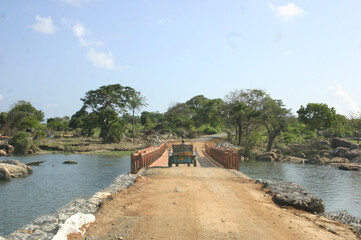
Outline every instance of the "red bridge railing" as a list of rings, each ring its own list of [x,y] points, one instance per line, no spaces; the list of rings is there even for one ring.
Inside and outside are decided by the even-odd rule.
[[[216,161],[225,168],[230,169],[234,169],[239,170],[239,152],[234,150],[229,150],[224,148],[216,147],[212,147],[207,144],[205,144],[205,150],[206,154]]]
[[[140,150],[136,151],[136,152],[131,154],[131,173],[136,174],[141,168],[149,166],[151,164],[163,154],[167,148],[167,145],[168,144],[164,143],[157,147],[150,147]]]

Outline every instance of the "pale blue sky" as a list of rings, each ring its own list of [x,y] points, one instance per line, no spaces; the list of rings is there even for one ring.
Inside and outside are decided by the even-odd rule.
[[[232,90],[256,88],[265,89],[274,99],[282,99],[286,106],[294,112],[309,102],[320,102],[336,108],[338,113],[347,114],[361,111],[361,0],[333,1],[310,0],[306,1],[269,1],[211,0],[205,1],[127,0],[1,0],[0,8],[0,111],[8,111],[11,105],[19,100],[29,101],[37,108],[45,112],[46,117],[71,116],[83,105],[80,100],[88,90],[93,90],[103,85],[119,83],[139,90],[148,100],[149,106],[142,110],[164,112],[172,103],[183,102],[198,94],[202,94],[209,98],[222,98]]]

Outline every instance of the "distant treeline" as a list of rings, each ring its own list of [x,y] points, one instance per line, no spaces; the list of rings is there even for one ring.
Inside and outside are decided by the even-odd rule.
[[[361,127],[361,120],[360,116],[348,118],[336,113],[335,109],[323,103],[309,103],[305,106],[300,106],[296,116],[292,115],[290,110],[284,107],[282,100],[274,99],[264,91],[258,89],[236,90],[229,93],[222,99],[209,99],[202,95],[195,96],[184,103],[177,103],[170,107],[165,113],[140,111],[147,104],[147,100],[142,94],[131,87],[116,84],[103,86],[98,89],[87,91],[82,99],[83,105],[80,110],[70,117],[62,117],[48,118],[44,124],[44,113],[40,110],[35,109],[30,102],[22,101],[17,102],[9,111],[0,113],[0,132],[4,135],[13,136],[20,132],[24,136],[24,132],[36,139],[69,133],[76,136],[99,137],[106,143],[113,143],[120,142],[124,137],[131,138],[144,137],[154,134],[165,134],[172,133],[184,138],[192,138],[204,134],[213,134],[223,132],[228,133],[228,140],[242,146],[246,154],[250,152],[252,148],[261,142],[265,143],[266,150],[270,151],[274,144],[282,142],[286,144],[301,143],[309,139],[318,138],[343,137],[357,137]]]

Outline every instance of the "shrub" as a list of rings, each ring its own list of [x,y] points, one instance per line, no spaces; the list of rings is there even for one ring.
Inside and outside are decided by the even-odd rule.
[[[27,133],[25,132],[18,132],[10,139],[9,144],[10,144],[14,146],[14,152],[20,154],[26,154],[29,147],[29,137]]]
[[[202,133],[210,135],[210,134],[214,134],[218,133],[217,129],[212,127],[208,125],[202,125],[199,129]]]
[[[121,140],[123,136],[123,127],[121,123],[119,122],[113,122],[109,127],[109,129],[102,129],[100,136],[103,140],[103,143],[119,143]]]

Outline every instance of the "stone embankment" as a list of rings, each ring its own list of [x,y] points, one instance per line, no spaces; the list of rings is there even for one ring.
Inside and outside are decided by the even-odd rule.
[[[256,182],[262,184],[264,188],[268,188],[270,193],[274,194],[272,200],[277,204],[281,206],[291,206],[295,208],[307,211],[313,213],[324,213],[325,207],[323,200],[309,192],[301,186],[294,183],[281,180],[273,180],[257,180]]]
[[[325,213],[322,215],[329,219],[341,222],[352,227],[356,234],[360,237],[361,237],[361,218],[356,218],[358,217],[353,216],[346,211],[337,211],[339,212]]]
[[[33,173],[33,171],[31,167],[26,165],[22,163],[17,160],[9,159],[5,159],[7,160],[0,160],[0,181],[9,181],[13,178],[25,177],[32,173]]]
[[[269,193],[273,194],[272,200],[278,205],[283,206],[292,206],[292,207],[314,213],[320,214],[331,220],[338,221],[344,224],[351,226],[355,233],[361,238],[361,219],[351,215],[347,211],[343,211],[328,213],[324,213],[325,207],[324,203],[322,199],[312,194],[302,187],[294,183],[281,180],[273,179],[275,180],[257,180],[256,183],[262,184],[264,188],[268,189]]]
[[[25,240],[35,239],[40,240],[52,239],[57,233],[59,229],[59,225],[64,223],[67,219],[74,215],[78,213],[89,214],[94,214],[99,208],[103,200],[104,200],[112,194],[130,186],[133,185],[135,178],[136,180],[137,175],[128,175],[122,174],[117,177],[109,187],[97,193],[88,199],[76,198],[69,203],[58,210],[53,214],[40,216],[34,220],[30,223],[17,230],[4,238],[10,240],[16,240],[20,239]]]

